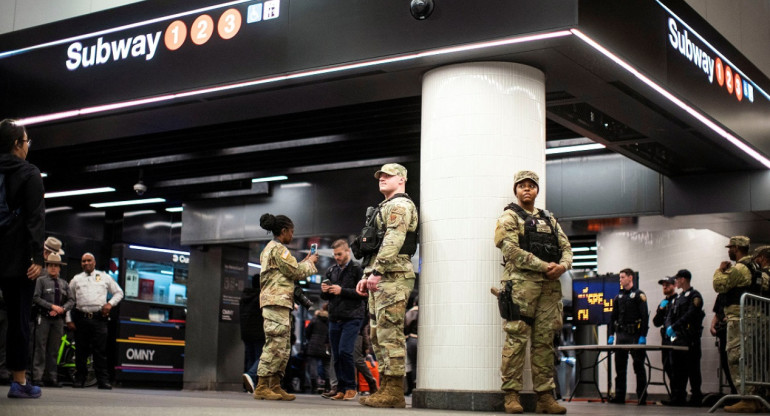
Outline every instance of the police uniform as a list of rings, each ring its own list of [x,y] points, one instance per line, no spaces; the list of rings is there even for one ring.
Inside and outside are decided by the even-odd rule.
[[[260,255],[261,272],[260,277],[260,304],[264,321],[264,331],[266,339],[261,356],[257,374],[260,378],[264,377],[269,378],[277,375],[279,380],[283,375],[290,356],[291,314],[294,305],[293,300],[294,282],[317,272],[315,265],[311,262],[304,261],[298,263],[285,246],[276,240],[271,240]]]
[[[672,310],[674,301],[677,296],[676,292],[664,299],[666,305],[657,307],[655,315],[653,318],[653,323],[655,327],[660,327],[661,338],[662,340],[661,345],[671,345],[670,338],[665,335],[666,329],[666,320],[669,313]],[[670,381],[673,381],[673,370],[671,364],[671,351],[664,350],[661,352],[663,368]],[[675,283],[673,278],[670,277],[665,279],[660,280],[658,284],[663,284],[663,282],[667,282],[672,285]]]
[[[666,328],[671,327],[675,334],[675,340],[668,337],[672,344],[690,347],[688,351],[672,351],[672,360],[674,376],[672,380],[672,401],[680,405],[684,403],[687,395],[686,388],[689,379],[692,394],[691,403],[699,406],[702,399],[701,386],[701,372],[700,368],[701,352],[702,321],[705,316],[703,309],[703,297],[696,289],[692,287],[678,295],[666,322]]]
[[[403,379],[405,375],[406,342],[404,332],[404,324],[407,300],[414,286],[415,275],[411,261],[411,254],[401,253],[407,234],[416,232],[418,225],[418,214],[416,206],[406,194],[397,194],[379,204],[380,215],[376,216],[376,228],[386,230],[377,253],[364,265],[364,275],[368,277],[373,274],[381,276],[377,291],[369,292],[368,307],[370,322],[370,334],[372,347],[379,363],[380,373],[386,378],[379,391],[370,397],[360,400],[361,404],[376,407],[404,407],[403,390]],[[382,173],[407,178],[407,169],[398,164],[391,163],[383,165],[375,174],[376,179]]]
[[[38,382],[45,381],[48,385],[58,386],[58,373],[56,363],[56,359],[64,330],[64,319],[66,312],[72,309],[74,302],[69,286],[65,280],[58,277],[54,278],[47,275],[37,279],[32,302],[38,307],[39,314],[35,334],[35,344],[33,364],[33,381]],[[46,260],[46,264],[66,265],[58,254],[50,254]],[[64,308],[64,313],[51,315],[53,305]]]
[[[635,287],[629,290],[621,289],[614,301],[614,306],[608,328],[608,335],[616,337],[616,344],[638,344],[641,336],[646,338],[648,331],[648,308],[646,294]],[[615,397],[612,401],[625,402],[627,373],[627,367],[629,351],[625,350],[617,350],[615,354],[616,377],[615,382]],[[637,395],[642,401],[646,384],[645,360],[646,356],[645,351],[639,350],[630,352],[633,359],[633,366],[636,377],[636,391]]]
[[[76,357],[76,387],[82,387],[87,373],[87,357],[92,354],[96,376],[100,386],[109,387],[109,378],[107,366],[106,346],[108,336],[107,317],[102,315],[102,308],[105,303],[109,303],[114,307],[121,301],[124,295],[122,290],[113,278],[103,271],[94,270],[90,273],[82,272],[74,276],[70,283],[70,287],[75,301],[75,309],[71,310],[72,319],[76,326],[75,337],[78,353]],[[107,293],[112,294],[112,298],[107,302]]]
[[[511,203],[497,220],[494,238],[495,246],[502,251],[504,268],[501,285],[505,287],[511,281],[511,297],[519,312],[519,319],[504,321],[503,327],[506,337],[502,352],[501,367],[502,390],[508,393],[513,393],[518,404],[518,393],[523,387],[523,373],[527,341],[531,340],[531,368],[534,391],[543,395],[551,393],[555,388],[553,367],[554,353],[553,337],[562,327],[562,294],[560,281],[547,278],[545,273],[550,262],[558,263],[567,270],[571,269],[573,255],[568,238],[554,217],[536,208],[531,212],[520,213],[524,209]],[[524,248],[522,242],[531,241],[534,234],[542,234],[543,240],[549,248],[543,251],[558,253],[553,259],[543,260],[534,253]],[[514,178],[514,186],[526,179],[532,180],[539,188],[538,177],[533,171],[519,171]],[[531,245],[525,248],[533,250]]]

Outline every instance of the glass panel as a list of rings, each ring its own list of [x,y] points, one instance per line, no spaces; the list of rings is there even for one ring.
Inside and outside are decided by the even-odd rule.
[[[127,259],[126,264],[125,295],[126,299],[145,301],[155,303],[173,305],[185,305],[187,300],[186,296],[187,268],[175,263],[150,262]]]

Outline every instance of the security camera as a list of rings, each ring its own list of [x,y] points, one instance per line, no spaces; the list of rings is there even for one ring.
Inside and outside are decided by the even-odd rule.
[[[133,184],[133,189],[137,195],[141,196],[142,195],[148,190],[147,186],[140,179],[134,186]]]
[[[434,0],[411,0],[410,7],[410,11],[413,17],[418,20],[423,20],[429,17],[433,11],[434,7]]]

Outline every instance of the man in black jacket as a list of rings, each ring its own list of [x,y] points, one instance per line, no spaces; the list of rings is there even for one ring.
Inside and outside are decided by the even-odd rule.
[[[322,291],[321,298],[329,301],[329,334],[335,373],[338,380],[338,394],[331,399],[338,400],[355,400],[357,396],[355,376],[355,366],[353,354],[355,344],[365,312],[365,297],[360,296],[356,291],[356,286],[363,274],[363,270],[358,264],[351,260],[349,244],[341,239],[334,242],[332,246],[336,264],[329,269],[321,286]]]
[[[673,308],[673,303],[677,296],[675,291],[676,283],[674,277],[667,277],[658,281],[662,287],[664,298],[656,309],[656,313],[653,319],[653,323],[655,327],[660,327],[662,345],[671,345],[670,338],[666,336],[666,321],[668,314]],[[662,356],[663,369],[670,381],[673,381],[673,370],[671,360],[671,352],[665,350],[661,352]]]
[[[25,372],[28,359],[29,329],[30,314],[35,281],[42,271],[43,260],[43,244],[45,237],[45,214],[44,191],[39,169],[26,161],[31,142],[28,138],[26,129],[13,120],[0,121],[0,285],[7,307],[8,324],[6,354],[8,369],[12,371],[13,378],[8,398],[38,398],[41,394],[40,388],[27,382]]]

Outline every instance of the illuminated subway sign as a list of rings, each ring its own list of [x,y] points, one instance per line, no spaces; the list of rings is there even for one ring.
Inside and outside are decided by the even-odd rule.
[[[113,61],[118,61],[126,59],[129,57],[135,58],[144,56],[147,61],[151,60],[155,56],[159,43],[162,31],[154,33],[150,33],[108,42],[104,41],[103,37],[99,37],[94,45],[89,46],[85,46],[80,42],[75,42],[69,45],[67,52],[68,59],[65,63],[66,67],[71,71],[96,65],[104,64]]]
[[[691,40],[689,30],[679,28],[677,22],[674,18],[668,17],[668,43],[684,57],[705,74],[710,84],[714,84],[715,78],[719,87],[724,87],[729,95],[734,95],[740,102],[745,96],[749,102],[754,103],[754,87],[749,81],[742,79],[738,71],[723,61],[715,50],[708,46],[716,56],[712,56],[700,43],[706,42],[695,42],[694,38],[699,37],[696,33]]]

